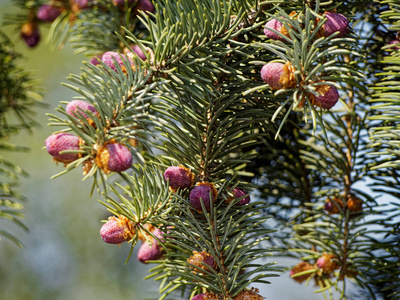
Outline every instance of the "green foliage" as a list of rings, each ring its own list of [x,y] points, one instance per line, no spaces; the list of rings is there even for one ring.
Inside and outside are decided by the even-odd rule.
[[[90,56],[108,51],[132,51],[132,45],[137,44],[146,56],[145,62],[133,54],[129,59],[122,57],[123,65],[114,60],[114,69],[103,62],[96,66],[85,62],[81,75],[70,75],[67,86],[79,94],[76,98],[91,103],[99,113],[73,117],[67,113],[63,103],[57,109],[59,115],[50,114],[51,124],[80,137],[83,142],[80,158],[68,165],[57,177],[82,165],[85,174],[84,179],[93,178],[93,191],[96,187],[104,198],[101,202],[116,216],[122,215],[134,222],[137,232],[129,241],[134,247],[141,232],[149,243],[154,236],[147,225],[162,229],[166,238],[157,240],[163,247],[164,255],[148,276],[160,281],[160,298],[173,297],[178,290],[185,299],[207,291],[222,299],[239,299],[252,283],[269,283],[267,278],[283,271],[269,263],[260,263],[259,259],[275,255],[294,257],[310,268],[301,270],[292,279],[314,281],[326,298],[333,298],[333,290],[337,291],[342,299],[350,299],[349,281],[356,283],[367,298],[378,299],[380,293],[390,299],[399,299],[398,211],[399,187],[398,164],[399,50],[387,45],[398,30],[398,4],[394,1],[344,1],[340,3],[313,1],[258,1],[234,0],[170,1],[156,0],[156,13],[136,13],[134,7],[118,8],[109,1],[96,1],[94,7],[78,12],[65,11],[51,26],[50,42],[57,46],[69,39],[76,50]],[[207,184],[213,187],[210,210],[204,204],[198,212],[190,204],[190,189],[170,189],[162,174],[167,167],[181,165],[193,173],[193,184]],[[100,148],[114,141],[127,145],[135,158],[132,168],[113,181],[96,163]],[[261,65],[276,61],[287,63],[294,80],[282,89],[274,90],[259,78]],[[327,37],[321,33],[327,22],[324,12],[334,10],[347,16],[353,25],[350,33],[340,38],[337,33]],[[331,110],[324,110],[314,101],[325,85],[337,87],[341,102]],[[288,33],[274,30],[284,41],[270,40],[263,34],[263,26],[273,18],[279,20]],[[237,199],[231,202],[234,187],[253,192],[251,203],[240,207]],[[214,259],[215,267],[192,263],[191,256],[204,251]],[[333,256],[331,269],[325,271],[316,261],[325,255]],[[382,207],[378,199],[389,195],[396,200],[389,207]],[[367,179],[372,190],[359,187]],[[266,220],[273,220],[274,231],[266,226]],[[77,18],[70,26],[71,15]]]
[[[17,192],[16,188],[19,178],[28,174],[21,167],[10,161],[6,157],[6,153],[12,151],[27,151],[28,148],[14,145],[8,141],[9,137],[18,133],[22,130],[27,130],[31,131],[37,124],[34,118],[34,108],[39,105],[38,99],[41,100],[40,90],[37,85],[37,81],[33,79],[31,75],[21,68],[19,61],[22,57],[13,50],[13,45],[6,35],[0,31],[0,136],[0,218],[12,222],[25,230],[29,230],[20,220],[25,216],[21,211],[23,208],[22,202],[25,198]],[[7,230],[0,229],[0,236],[8,238],[14,242],[19,246],[23,246],[21,242],[14,235]]]

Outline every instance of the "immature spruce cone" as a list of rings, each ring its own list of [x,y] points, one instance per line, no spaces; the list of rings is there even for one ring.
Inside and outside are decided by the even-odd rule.
[[[272,63],[268,63],[262,67],[261,72],[261,77],[263,81],[267,83],[270,87],[272,89],[293,88],[296,84],[294,74],[294,70],[293,66],[290,62],[284,63],[286,64],[273,62]]]
[[[129,241],[135,235],[135,231],[132,220],[131,222],[127,217],[121,216],[117,218],[113,216],[108,219],[108,221],[100,228],[100,234],[104,242],[111,244],[121,244],[122,242]]]
[[[329,109],[331,108],[338,102],[339,96],[338,90],[333,86],[329,85],[325,85],[326,89],[324,89],[324,93],[317,97],[315,97],[315,100],[313,104],[314,104],[325,109]]]
[[[322,269],[322,272],[325,273],[329,274],[334,273],[332,272],[340,267],[338,263],[335,261],[336,257],[334,254],[331,254],[324,252],[322,256],[318,258],[318,259],[316,263],[318,267],[318,268]]]
[[[128,57],[125,55],[118,53],[119,52],[108,51],[103,54],[101,60],[108,66],[115,71],[117,71],[117,69],[115,65],[115,61],[121,67],[122,71],[126,72],[126,67],[124,66],[124,62],[122,58],[124,58],[125,62],[126,60],[132,65],[133,65],[133,61]]]
[[[61,151],[70,150],[80,150],[80,138],[74,135],[67,133],[58,133],[51,135],[46,139],[45,143],[46,149],[51,156],[52,154],[54,161],[61,162],[66,164],[74,161],[79,158],[80,154],[78,153],[66,153],[60,154]]]
[[[232,192],[234,197],[228,197],[227,199],[227,203],[229,203],[236,199],[238,199],[246,195],[248,196],[245,197],[235,204],[241,206],[246,204],[250,202],[250,195],[249,197],[248,193],[241,189],[237,188],[234,188]]]
[[[193,183],[193,174],[186,168],[182,166],[172,166],[170,167],[169,167],[165,170],[164,175],[165,180],[169,180],[169,185],[173,190],[189,188]]]
[[[271,28],[279,32],[281,32],[282,24],[281,22],[275,19],[272,19],[266,23],[264,29],[264,34],[269,38],[274,40],[278,40],[285,41],[285,39],[276,33],[268,29],[270,29]]]
[[[143,263],[147,263],[147,261],[151,260],[155,260],[159,259],[162,255],[163,251],[162,247],[156,239],[152,238],[152,243],[151,247],[150,245],[146,239],[140,247],[138,253],[138,260],[142,262]],[[157,228],[151,233],[158,238],[163,242],[165,240],[164,233],[159,229]]]
[[[72,116],[78,117],[76,116],[80,115],[84,116],[83,117],[87,119],[90,118],[82,111],[89,111],[96,115],[98,114],[97,111],[93,105],[84,101],[80,100],[74,100],[70,102],[69,102],[66,107],[66,112]]]
[[[343,15],[338,13],[332,12],[329,12],[325,13],[327,20],[323,26],[324,26],[324,31],[326,38],[334,33],[339,31],[339,34],[335,37],[342,37],[346,35],[348,31],[348,27],[349,23],[348,19]]]
[[[193,207],[198,211],[202,211],[201,201],[202,202],[203,202],[206,209],[209,210],[211,205],[211,202],[214,201],[217,194],[217,192],[214,187],[212,183],[198,183],[198,185],[191,190],[190,193],[190,202]]]
[[[28,46],[32,48],[36,46],[39,42],[41,37],[40,34],[38,26],[33,23],[25,23],[22,27],[20,32],[20,36]]]
[[[37,17],[40,21],[50,23],[54,21],[61,13],[62,12],[61,8],[56,6],[44,4],[45,5],[40,6],[37,12]]]
[[[97,152],[96,159],[96,163],[100,169],[102,169],[105,173],[114,172],[120,172],[124,171],[128,169],[132,166],[133,157],[129,149],[125,146],[121,144],[117,143],[111,143],[99,148]]]

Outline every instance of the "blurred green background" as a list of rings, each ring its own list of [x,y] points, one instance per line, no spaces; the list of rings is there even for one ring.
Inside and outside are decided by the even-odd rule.
[[[26,248],[22,249],[5,239],[0,244],[0,300],[95,299],[126,299],[141,300],[158,298],[158,284],[151,280],[143,280],[151,266],[141,264],[136,260],[137,246],[128,264],[124,264],[129,252],[129,245],[116,246],[107,244],[102,241],[99,234],[102,219],[109,217],[106,209],[97,201],[101,198],[95,193],[90,199],[91,180],[83,182],[81,173],[78,169],[51,181],[51,176],[63,170],[63,166],[52,162],[49,154],[43,149],[45,139],[58,128],[46,126],[48,119],[46,112],[53,113],[60,101],[70,101],[75,94],[59,82],[67,82],[66,76],[79,73],[84,57],[80,55],[74,55],[73,50],[68,47],[58,51],[51,51],[49,45],[45,42],[46,32],[41,28],[42,40],[38,47],[31,49],[27,48],[15,28],[0,26],[14,42],[17,51],[26,57],[22,62],[26,69],[31,71],[40,79],[45,90],[44,102],[48,105],[48,109],[38,109],[36,119],[41,125],[31,136],[25,132],[12,138],[11,142],[31,148],[30,153],[8,153],[9,158],[24,168],[31,176],[22,180],[19,191],[28,198],[25,207],[26,218],[24,222],[31,231],[27,233],[4,222],[0,222],[0,226],[9,228],[24,244]],[[292,299],[301,300],[323,299],[322,295],[315,295],[313,287],[304,287],[289,278],[288,272],[277,278],[271,278],[272,285],[256,286],[261,290],[261,294],[269,300],[277,299],[282,300]],[[16,11],[8,0],[0,0],[0,25],[5,15]],[[280,261],[294,266],[298,261]]]

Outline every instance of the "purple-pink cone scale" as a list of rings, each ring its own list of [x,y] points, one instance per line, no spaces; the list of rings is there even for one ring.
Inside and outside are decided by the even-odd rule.
[[[144,241],[138,251],[138,260],[142,262],[143,263],[147,263],[147,261],[151,260],[155,260],[159,259],[162,255],[162,248],[159,244],[157,240],[153,238],[151,248],[147,241]],[[164,240],[163,234],[161,230],[157,229],[152,233],[162,241]]]
[[[327,201],[329,202],[325,202],[324,207],[324,209],[328,212],[332,212],[334,209],[334,203],[331,201]]]
[[[61,12],[60,8],[55,6],[45,4],[41,6],[40,6],[37,12],[37,17],[40,21],[44,22],[48,22],[50,23],[54,21],[61,13]]]
[[[123,61],[121,57],[122,57],[126,60],[128,60],[130,64],[133,64],[133,61],[124,55],[117,52],[109,51],[103,54],[101,59],[104,63],[115,71],[117,70],[115,65],[114,64],[114,59],[115,59],[118,65],[122,67],[124,66],[124,65]]]
[[[323,256],[321,257],[319,257],[316,263],[318,267],[318,268],[322,268],[326,265],[327,261]]]
[[[210,187],[206,185],[200,185],[193,188],[190,193],[190,202],[193,207],[197,210],[202,210],[201,201],[203,202],[206,209],[210,209],[210,203],[213,199],[209,197],[212,196],[211,190],[212,191],[211,187]]]
[[[125,227],[119,225],[117,220],[115,219],[110,219],[101,227],[100,232],[101,238],[102,238],[104,242],[111,244],[121,244],[121,243],[126,241],[125,234]]]
[[[147,0],[138,0],[136,7],[137,10],[140,10],[146,12],[154,13],[155,9],[155,8],[151,1]]]
[[[268,63],[262,67],[261,72],[261,76],[262,80],[266,83],[273,89],[277,89],[282,88],[282,86],[279,82],[280,78],[283,73],[283,68],[284,64],[275,62],[271,62],[273,63]]]
[[[395,39],[393,41],[392,39],[389,43],[389,45],[399,44],[400,42],[399,40]],[[400,49],[400,46],[393,46],[388,49],[392,49],[396,50]]]
[[[326,38],[339,30],[339,34],[335,37],[342,37],[346,35],[348,31],[348,27],[349,23],[348,19],[343,15],[338,13],[330,12],[329,12],[325,14],[327,20],[324,25],[325,33]]]
[[[142,50],[138,45],[133,45],[132,47],[132,51],[140,58],[144,61],[147,59],[146,56]]]
[[[80,9],[84,9],[89,7],[92,4],[93,0],[76,0],[74,1]]]
[[[109,153],[108,167],[110,171],[115,172],[121,172],[126,170],[131,167],[133,159],[132,155],[129,149],[123,145],[116,143],[112,144],[107,144],[107,149]]]
[[[330,109],[331,108],[338,102],[339,96],[338,90],[334,86],[330,86],[329,90],[323,95],[319,96],[315,98],[320,104],[322,108],[326,109]]]
[[[89,62],[94,65],[99,65],[101,60],[102,60],[102,54],[98,54],[98,55],[93,56],[90,60]]]
[[[246,195],[247,193],[244,191],[238,188],[236,188],[233,190],[233,194],[236,200]],[[250,202],[250,196],[248,195],[242,199],[238,202],[235,204],[241,206],[246,204]]]
[[[46,140],[45,143],[46,148],[49,154],[53,156],[57,160],[67,163],[71,162],[79,158],[79,153],[68,153],[60,154],[59,152],[66,150],[79,150],[79,137],[73,135],[68,133],[58,133],[49,136]]]
[[[204,298],[207,294],[205,293],[201,293],[203,294],[199,294],[191,298],[191,300],[204,300]]]
[[[85,118],[88,118],[88,116],[84,113],[81,111],[89,111],[93,113],[93,114],[97,114],[97,111],[93,105],[84,101],[80,100],[74,100],[70,102],[69,102],[66,107],[66,112],[71,115],[77,117],[75,116],[81,115]]]
[[[178,189],[179,188],[183,189],[185,188],[189,188],[191,184],[191,181],[189,177],[188,171],[181,167],[173,166],[169,167],[168,167],[164,173],[164,176],[165,180],[169,180],[169,186],[174,189]]]
[[[38,26],[37,28],[36,26],[30,34],[22,33],[22,31],[20,35],[26,44],[28,46],[31,48],[35,47],[39,42],[41,37],[40,34]]]
[[[274,40],[278,40],[285,41],[285,39],[269,29],[270,28],[280,32],[282,25],[283,24],[279,21],[275,19],[272,19],[266,23],[264,29],[264,34],[269,38]]]

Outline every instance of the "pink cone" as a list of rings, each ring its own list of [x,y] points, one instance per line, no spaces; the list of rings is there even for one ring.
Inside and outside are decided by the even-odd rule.
[[[80,100],[74,100],[70,102],[69,102],[66,107],[66,112],[71,115],[77,117],[75,116],[82,115],[85,119],[89,118],[86,114],[81,111],[89,111],[93,113],[93,114],[97,114],[97,111],[93,105],[84,101]]]
[[[339,96],[338,90],[334,86],[330,86],[329,90],[323,95],[316,97],[315,100],[319,102],[322,108],[326,109],[330,109],[331,108],[338,102]]]
[[[284,73],[283,68],[284,64],[282,63],[272,62],[274,63],[268,63],[262,67],[261,72],[261,77],[264,82],[268,84],[271,88],[272,89],[279,89],[283,87],[279,82],[280,79],[283,73]]]
[[[113,144],[109,144],[107,145],[107,149],[109,153],[109,158],[108,163],[107,165],[110,171],[115,172],[121,172],[126,170],[130,168],[132,165],[133,158],[131,152],[126,146],[116,143]]]
[[[271,28],[279,32],[280,32],[282,25],[283,24],[279,21],[275,19],[272,19],[266,23],[264,29],[264,34],[269,38],[275,40],[285,41],[285,39],[269,29],[270,28]]]
[[[327,37],[338,31],[339,31],[339,34],[335,37],[342,37],[346,35],[349,29],[348,27],[349,23],[348,19],[343,15],[338,13],[330,12],[329,12],[325,14],[327,20],[323,26],[324,26],[325,32],[325,36]]]
[[[212,190],[210,186],[204,185],[198,185],[191,190],[190,195],[190,202],[193,207],[197,210],[202,210],[201,202],[203,202],[206,209],[210,209],[210,204],[214,199],[213,200]],[[210,194],[211,192],[211,196],[210,198]]]
[[[53,156],[54,160],[65,163],[69,163],[79,158],[79,153],[68,153],[60,154],[59,152],[66,150],[80,150],[80,138],[71,134],[67,133],[58,133],[49,136],[46,140],[45,143],[46,148],[49,154]]]

